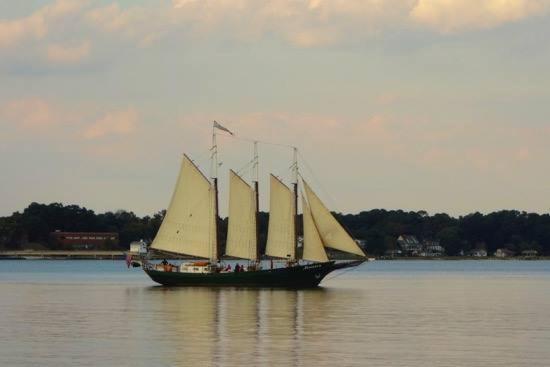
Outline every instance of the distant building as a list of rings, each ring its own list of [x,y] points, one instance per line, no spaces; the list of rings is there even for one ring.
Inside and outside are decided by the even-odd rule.
[[[537,257],[538,255],[538,251],[536,250],[525,250],[520,254],[525,257]]]
[[[397,240],[397,242],[401,249],[403,254],[409,256],[419,256],[423,249],[421,244],[415,236],[411,235],[400,235]]]
[[[470,252],[470,256],[475,257],[487,257],[488,254],[486,250],[484,249],[475,249]]]
[[[422,245],[422,251],[419,256],[430,257],[436,257],[443,256],[445,253],[445,249],[441,246],[439,241],[435,240],[425,240]]]
[[[138,241],[135,241],[130,243],[130,251],[128,251],[132,254],[145,254],[148,252],[147,248],[147,244],[142,240]]]
[[[119,241],[119,237],[118,233],[106,232],[65,232],[58,231],[50,233],[50,241],[60,249],[69,250],[95,250],[118,245]]]
[[[512,251],[508,249],[504,248],[498,248],[494,254],[495,257],[500,258],[505,258],[514,256],[515,253]]]

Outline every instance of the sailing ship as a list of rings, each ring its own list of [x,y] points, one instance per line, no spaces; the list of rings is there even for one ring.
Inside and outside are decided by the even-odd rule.
[[[270,211],[265,254],[260,254],[258,218],[259,212],[258,155],[257,142],[255,142],[254,170],[256,176],[252,186],[233,170],[229,171],[229,196],[228,229],[224,254],[220,246],[220,236],[218,228],[218,194],[216,129],[222,126],[215,122],[213,130],[212,159],[213,173],[210,181],[188,155],[184,155],[173,195],[160,228],[150,247],[152,250],[170,254],[187,255],[200,260],[175,266],[167,263],[155,264],[145,259],[141,260],[143,269],[155,282],[168,286],[232,286],[306,288],[318,286],[325,276],[335,270],[358,266],[366,260],[366,255],[299,173],[296,148],[294,148],[293,181],[291,188],[274,175],[270,175]],[[302,189],[303,249],[301,256],[297,250],[298,193],[300,184]],[[326,248],[338,250],[353,255],[356,260],[342,261],[329,260]],[[248,265],[233,270],[222,262],[229,257],[248,261]],[[270,266],[262,267],[262,255],[271,259]],[[273,268],[273,259],[278,259],[283,266]]]

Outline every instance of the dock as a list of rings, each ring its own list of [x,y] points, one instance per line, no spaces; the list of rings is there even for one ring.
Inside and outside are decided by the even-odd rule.
[[[97,250],[89,251],[85,250],[79,251],[56,251],[50,250],[46,251],[26,250],[20,250],[18,251],[4,251],[0,252],[0,259],[48,259],[57,260],[55,259],[64,260],[70,259],[95,260],[107,259],[116,260],[121,260],[125,259],[125,251],[95,251]]]

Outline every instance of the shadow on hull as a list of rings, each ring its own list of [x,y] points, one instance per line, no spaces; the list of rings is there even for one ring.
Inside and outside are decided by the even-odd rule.
[[[316,288],[326,275],[335,270],[353,267],[361,264],[366,260],[358,260],[349,262],[337,263],[333,261],[304,265],[299,265],[285,268],[269,269],[257,271],[220,273],[201,274],[193,273],[165,272],[148,269],[143,270],[150,276],[152,280],[164,286],[215,286],[246,287],[285,288]]]

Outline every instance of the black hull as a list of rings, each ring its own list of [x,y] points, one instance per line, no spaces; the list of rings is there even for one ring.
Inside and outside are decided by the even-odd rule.
[[[153,281],[165,286],[227,286],[236,287],[297,288],[316,288],[326,275],[335,270],[358,266],[366,260],[359,260],[350,262],[336,263],[333,261],[304,265],[300,265],[284,268],[270,269],[255,271],[204,274],[190,273],[166,272],[144,268],[145,272],[150,276]]]

